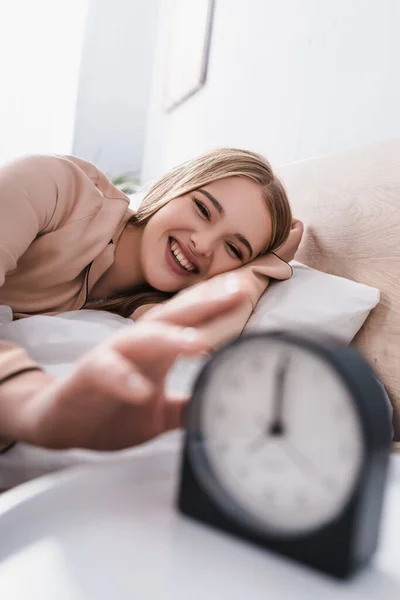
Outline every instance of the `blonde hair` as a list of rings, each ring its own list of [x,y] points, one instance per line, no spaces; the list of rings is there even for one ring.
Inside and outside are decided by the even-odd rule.
[[[269,162],[259,154],[244,150],[232,148],[221,148],[213,150],[179,165],[167,172],[152,184],[142,201],[137,211],[127,222],[127,226],[144,227],[155,213],[173,199],[220,179],[235,176],[248,178],[260,185],[272,223],[271,236],[263,253],[272,252],[284,243],[289,236],[292,220],[291,208],[283,185],[273,172]],[[145,304],[161,302],[171,297],[173,293],[162,292],[148,286],[142,286],[127,293],[117,295],[107,299],[90,301],[85,304],[85,308],[107,310],[128,318],[139,307]]]

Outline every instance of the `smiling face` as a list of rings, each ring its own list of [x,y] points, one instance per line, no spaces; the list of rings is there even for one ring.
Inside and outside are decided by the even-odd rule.
[[[172,200],[153,215],[143,229],[140,250],[141,269],[145,279],[153,287],[159,290],[173,292],[187,287],[220,273],[235,269],[248,262],[262,252],[267,245],[271,232],[271,220],[263,198],[261,186],[248,178],[235,176],[217,180]]]

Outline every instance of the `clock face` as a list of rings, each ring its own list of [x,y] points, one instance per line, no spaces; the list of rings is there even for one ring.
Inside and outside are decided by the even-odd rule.
[[[354,490],[363,460],[364,444],[360,421],[349,391],[331,365],[318,355],[299,346],[283,341],[259,337],[252,338],[227,348],[214,358],[202,387],[194,396],[196,406],[194,427],[200,434],[202,442],[188,442],[193,464],[209,493],[225,512],[257,528],[278,536],[301,534],[320,528],[338,516]]]

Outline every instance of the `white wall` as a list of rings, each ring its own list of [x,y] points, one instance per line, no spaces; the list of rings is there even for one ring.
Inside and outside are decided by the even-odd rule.
[[[91,161],[110,175],[140,171],[143,153],[144,136],[158,18],[159,0],[91,0],[88,17],[82,61],[76,119],[74,154]]]
[[[143,167],[143,180],[151,179],[178,162],[214,146],[230,146],[243,147],[264,153],[274,165],[290,162],[322,154],[338,152],[400,135],[400,79],[399,75],[400,39],[400,2],[396,0],[248,0],[216,0],[207,86],[170,114],[162,111],[162,94],[166,31],[163,27],[167,17],[165,0],[160,24]]]
[[[71,153],[73,136],[80,60],[87,5],[87,0],[0,0],[0,164],[25,153]]]

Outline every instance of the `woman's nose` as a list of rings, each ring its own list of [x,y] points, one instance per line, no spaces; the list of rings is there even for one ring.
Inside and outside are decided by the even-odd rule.
[[[208,257],[212,254],[215,242],[211,237],[203,234],[192,234],[190,239],[191,243],[191,248],[194,253],[201,256]]]

